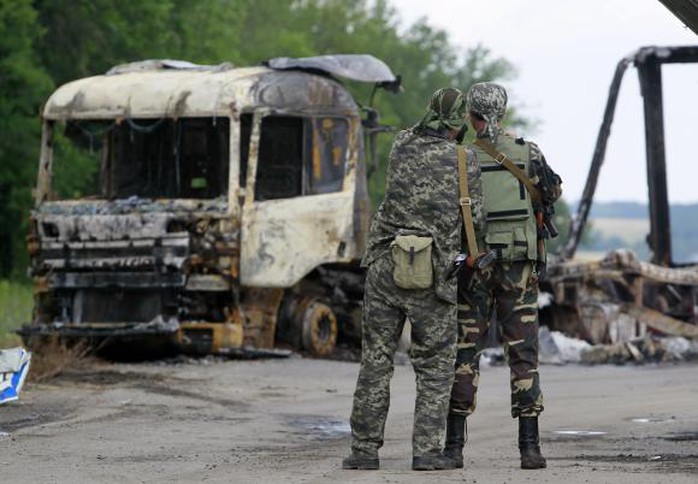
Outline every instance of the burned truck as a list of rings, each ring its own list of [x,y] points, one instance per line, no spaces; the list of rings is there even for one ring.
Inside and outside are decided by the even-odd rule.
[[[108,347],[168,347],[180,351],[223,353],[262,351],[284,346],[318,355],[329,355],[339,338],[353,338],[359,334],[362,275],[358,267],[367,228],[366,146],[375,145],[373,138],[381,129],[376,111],[360,104],[338,78],[370,83],[376,88],[398,90],[399,80],[382,61],[367,55],[341,55],[298,59],[274,58],[261,66],[238,68],[229,65],[203,66],[181,61],[143,61],[115,67],[103,75],[78,80],[59,87],[44,104],[39,172],[28,242],[35,293],[33,320],[19,331],[30,344],[49,336],[86,339]],[[56,194],[54,175],[76,150],[90,150],[96,162],[93,193],[77,197]],[[74,148],[59,149],[59,141]]]
[[[541,288],[548,296],[541,311],[541,321],[550,327],[595,343],[616,343],[642,337],[648,332],[698,338],[698,264],[676,262],[672,253],[672,235],[667,183],[662,78],[662,66],[674,64],[698,63],[698,45],[672,47],[644,47],[624,58],[618,63],[610,88],[607,102],[582,198],[572,222],[569,238],[557,258],[549,267],[547,280],[541,282]],[[647,240],[652,256],[650,261],[642,261],[633,253],[625,249],[613,251],[600,261],[581,261],[574,258],[588,219],[605,154],[623,76],[630,65],[637,68],[643,100],[645,129],[646,167],[648,185],[650,229]]]

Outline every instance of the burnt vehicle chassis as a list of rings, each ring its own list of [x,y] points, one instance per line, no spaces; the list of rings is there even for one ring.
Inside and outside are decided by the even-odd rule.
[[[569,238],[558,257],[549,266],[546,280],[541,282],[541,290],[553,295],[553,304],[542,304],[541,323],[594,343],[613,343],[643,336],[647,330],[664,334],[694,337],[698,335],[698,265],[678,265],[672,260],[669,208],[667,189],[662,90],[662,64],[698,62],[698,46],[645,47],[620,61],[615,71],[582,198],[572,222]],[[632,64],[637,68],[644,104],[646,159],[649,199],[650,231],[646,239],[652,254],[651,262],[640,262],[632,252],[621,250],[610,252],[604,260],[596,262],[572,261],[586,225],[610,133],[621,82],[627,67]]]
[[[278,348],[301,349],[316,355],[330,355],[338,340],[355,341],[359,338],[363,275],[357,264],[364,249],[368,211],[364,143],[381,131],[376,111],[361,106],[334,76],[341,76],[396,91],[400,83],[385,64],[371,56],[351,55],[299,59],[275,58],[262,67],[200,66],[180,61],[144,61],[116,67],[103,76],[82,79],[59,88],[45,103],[40,167],[28,246],[35,289],[33,320],[18,331],[31,347],[50,337],[90,341],[104,352],[152,354],[170,351],[253,354],[278,352]],[[87,133],[90,147],[101,147],[96,195],[59,200],[53,191],[55,130],[65,124],[64,136]]]

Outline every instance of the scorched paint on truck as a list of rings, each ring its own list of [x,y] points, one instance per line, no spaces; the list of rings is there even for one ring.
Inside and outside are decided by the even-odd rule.
[[[363,251],[368,212],[363,138],[380,132],[373,109],[361,107],[335,75],[395,90],[400,83],[384,63],[368,55],[345,55],[299,59],[277,58],[260,67],[201,66],[179,61],[145,61],[116,67],[104,75],[77,80],[58,88],[45,103],[40,164],[29,246],[35,291],[34,320],[20,331],[26,340],[51,335],[117,342],[122,348],[130,342],[166,342],[183,351],[229,352],[275,348],[277,341],[318,355],[329,354],[339,336],[358,336],[362,277],[357,265]],[[58,133],[99,154],[99,171],[93,197],[57,197],[51,184],[55,165],[71,162],[54,154]]]

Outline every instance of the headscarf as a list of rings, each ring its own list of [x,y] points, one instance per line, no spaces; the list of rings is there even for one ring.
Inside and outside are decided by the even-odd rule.
[[[432,96],[431,100],[424,118],[420,121],[419,126],[428,128],[434,131],[440,131],[444,129],[451,129],[460,130],[465,124],[466,107],[463,94],[459,89],[453,88],[443,88],[436,91]]]
[[[466,97],[466,107],[468,112],[474,112],[482,117],[486,123],[485,134],[495,144],[498,133],[497,122],[504,116],[506,112],[508,97],[506,91],[501,85],[490,82],[475,83],[469,90]]]

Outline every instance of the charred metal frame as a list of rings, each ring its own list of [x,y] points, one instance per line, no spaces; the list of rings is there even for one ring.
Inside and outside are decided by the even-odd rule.
[[[698,63],[698,46],[681,46],[679,47],[644,47],[619,62],[612,81],[601,127],[598,136],[585,188],[571,227],[569,238],[561,253],[562,259],[570,259],[574,256],[588,218],[601,167],[604,161],[607,143],[622,79],[627,67],[631,62],[637,67],[644,104],[646,156],[650,217],[650,233],[648,237],[648,243],[652,253],[651,263],[667,267],[674,266],[671,249],[671,234],[666,176],[666,169],[661,68],[663,64],[686,63]]]
[[[360,322],[356,313],[362,296],[363,278],[357,264],[364,248],[368,211],[364,141],[373,146],[378,127],[361,117],[369,108],[362,107],[335,76],[373,83],[376,87],[397,91],[400,82],[383,62],[370,56],[349,55],[271,60],[268,67],[197,66],[177,61],[146,61],[118,67],[106,74],[76,81],[59,88],[45,103],[41,156],[35,208],[28,242],[36,291],[33,322],[19,330],[30,346],[48,336],[87,338],[129,352],[143,339],[148,351],[161,344],[192,352],[240,353],[272,349],[277,342],[321,355],[331,352],[339,336],[356,341]],[[202,143],[197,155],[185,158],[176,129],[167,140],[178,141],[171,154],[177,188],[188,166],[208,165],[221,157],[209,148],[225,144],[225,169],[204,180],[195,173],[184,185],[196,190],[219,183],[228,187],[216,193],[168,190],[104,193],[98,198],[54,200],[51,191],[54,123],[113,120],[111,126],[150,134],[161,125],[178,127],[191,118],[215,131],[215,143]],[[266,154],[268,145],[287,135],[262,124],[275,118],[297,118],[297,142]],[[278,180],[279,165],[263,176],[262,161],[301,169],[290,189],[276,182],[260,198],[255,191],[264,179]],[[159,146],[165,142],[158,137],[152,144]],[[147,157],[160,162],[160,156]]]
[[[698,0],[658,0],[690,29],[698,35]]]
[[[661,68],[663,64],[698,62],[698,46],[679,47],[646,47],[621,60],[616,67],[583,194],[573,221],[568,240],[561,253],[562,260],[550,265],[546,279],[541,282],[541,290],[552,294],[554,303],[543,306],[540,313],[541,324],[582,338],[592,343],[614,343],[642,336],[649,330],[671,335],[693,337],[698,321],[698,264],[680,268],[672,259],[670,218],[667,188]],[[650,213],[650,231],[647,241],[652,251],[652,262],[640,261],[632,251],[621,249],[609,252],[602,261],[572,261],[586,224],[605,155],[623,75],[631,63],[637,67],[644,107],[647,177]]]

